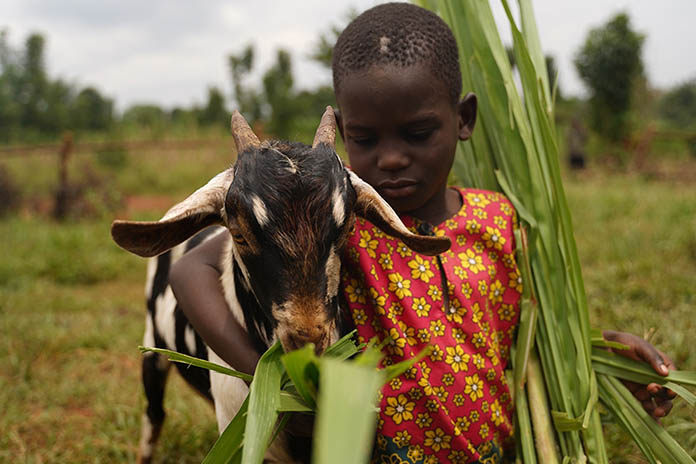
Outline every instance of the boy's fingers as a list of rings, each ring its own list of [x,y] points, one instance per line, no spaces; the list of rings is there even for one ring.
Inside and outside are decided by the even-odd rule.
[[[672,399],[677,395],[674,392],[656,383],[652,383],[647,386],[633,382],[627,381],[622,381],[635,398],[639,401],[647,413],[656,420],[669,414],[673,406]]]
[[[662,351],[658,349],[657,350],[659,354],[660,354],[663,359],[665,366],[670,370],[675,370],[677,369],[675,364],[671,357]]]
[[[666,376],[670,369],[675,369],[674,364],[670,357],[656,348],[649,342],[635,335],[623,332],[611,331],[604,331],[604,339],[611,341],[617,341],[628,346],[629,350],[611,350],[619,354],[629,358],[648,363],[660,375]]]
[[[654,383],[651,383],[647,385],[646,389],[653,395],[657,395],[659,392],[661,388],[662,387],[658,384]]]
[[[640,389],[632,393],[639,401],[652,401],[652,399],[653,395],[646,389]]]
[[[646,388],[651,394],[657,398],[668,399],[674,399],[677,395],[675,392],[659,384],[655,383],[649,383]]]
[[[658,374],[665,376],[669,373],[669,369],[665,361],[665,357],[669,363],[671,363],[671,359],[648,342],[642,339],[639,339],[634,348],[639,358],[649,363]]]
[[[668,415],[673,407],[673,402],[670,400],[663,400],[661,401],[657,401],[657,404],[653,413],[653,417],[664,417]]]
[[[645,410],[650,416],[655,417],[654,414],[656,407],[651,398],[650,400],[642,401],[641,402],[642,405]]]

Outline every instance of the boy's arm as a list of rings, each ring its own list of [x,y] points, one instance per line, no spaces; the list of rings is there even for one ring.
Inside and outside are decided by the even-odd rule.
[[[210,348],[235,369],[249,374],[253,374],[260,355],[251,344],[246,331],[229,310],[220,283],[220,258],[229,234],[221,233],[183,255],[173,266],[169,275],[170,284],[179,305],[192,325]]]
[[[631,359],[648,363],[659,375],[666,376],[670,370],[677,369],[670,357],[645,340],[635,335],[623,332],[605,330],[602,335],[607,341],[615,341],[628,346],[629,350],[611,350],[614,352]],[[645,410],[655,419],[666,416],[672,409],[672,400],[676,397],[676,393],[656,383],[645,385],[632,382],[624,381],[625,385],[642,404]]]

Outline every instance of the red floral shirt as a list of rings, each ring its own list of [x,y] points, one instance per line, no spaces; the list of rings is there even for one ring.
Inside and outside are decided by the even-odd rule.
[[[452,241],[452,248],[438,257],[420,255],[366,221],[358,218],[347,249],[347,257],[344,261],[343,288],[360,341],[365,342],[375,337],[386,342],[384,366],[408,359],[431,345],[432,352],[404,374],[385,385],[381,392],[377,441],[373,461],[379,463],[498,462],[513,435],[512,401],[504,372],[518,319],[521,281],[514,257],[515,245],[513,231],[516,219],[513,207],[505,197],[499,193],[470,189],[461,189],[463,205],[456,215],[432,229],[432,234],[449,236]],[[402,217],[405,225],[414,231],[422,224],[416,218]],[[445,299],[443,289],[446,284],[449,293]]]

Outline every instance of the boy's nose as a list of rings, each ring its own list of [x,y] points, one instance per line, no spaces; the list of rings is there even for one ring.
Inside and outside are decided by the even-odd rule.
[[[410,157],[402,150],[394,146],[389,146],[382,149],[378,157],[377,166],[380,170],[391,171],[396,171],[401,170],[407,167],[411,164]]]

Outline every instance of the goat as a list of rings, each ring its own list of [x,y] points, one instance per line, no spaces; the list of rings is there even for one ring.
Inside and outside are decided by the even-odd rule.
[[[234,166],[220,173],[186,199],[169,210],[160,221],[152,222],[113,221],[111,232],[116,244],[142,257],[155,257],[148,266],[148,311],[145,344],[179,351],[226,365],[224,361],[205,345],[178,307],[167,280],[170,265],[180,255],[213,235],[208,226],[219,225],[231,235],[221,258],[222,275],[220,281],[229,308],[261,353],[277,339],[287,352],[313,342],[320,353],[338,338],[337,322],[341,321],[339,300],[340,256],[358,214],[418,252],[433,256],[448,249],[450,244],[447,238],[414,235],[406,228],[392,209],[373,188],[344,166],[334,147],[336,123],[332,108],[328,106],[319,125],[312,145],[275,141],[261,143],[238,111],[233,114],[230,128],[239,154]],[[143,379],[149,407],[144,415],[138,462],[149,462],[164,419],[162,400],[169,363],[160,356],[150,353],[143,358]],[[198,369],[178,369],[185,379],[214,404],[220,433],[236,414],[249,388],[239,379]],[[283,446],[275,444],[267,455],[269,460],[290,461]]]

